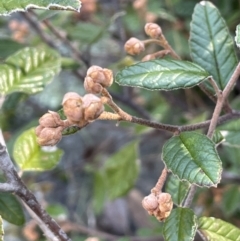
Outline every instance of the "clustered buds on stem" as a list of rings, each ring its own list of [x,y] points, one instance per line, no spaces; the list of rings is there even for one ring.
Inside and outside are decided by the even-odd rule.
[[[152,38],[154,39],[158,39],[162,34],[162,30],[160,26],[158,24],[152,23],[147,23],[144,28],[146,34]]]
[[[125,50],[128,54],[134,55],[138,55],[139,54],[145,50],[145,46],[143,42],[140,40],[136,38],[133,37],[131,38],[126,42],[124,46]]]
[[[110,69],[102,68],[98,66],[93,66],[89,68],[87,72],[87,75],[84,81],[84,87],[87,92],[94,94],[99,94],[101,93],[103,88],[106,88],[111,86],[113,82],[113,74],[111,70]]]
[[[161,192],[158,194],[152,193],[144,198],[142,202],[142,205],[145,210],[148,211],[148,214],[154,216],[160,221],[164,221],[170,214],[173,207],[173,204],[172,199],[170,194]]]

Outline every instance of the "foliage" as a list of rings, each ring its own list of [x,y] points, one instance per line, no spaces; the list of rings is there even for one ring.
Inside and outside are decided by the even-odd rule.
[[[148,213],[156,217],[163,214],[159,220],[163,220],[162,235],[166,241],[193,241],[198,230],[206,240],[239,240],[240,230],[234,225],[239,217],[239,185],[233,181],[239,171],[240,145],[239,111],[240,103],[238,96],[239,88],[236,83],[240,73],[239,59],[240,31],[239,19],[235,1],[219,1],[218,7],[208,1],[174,1],[170,4],[166,1],[153,0],[143,6],[137,5],[138,1],[124,5],[125,14],[121,15],[120,11],[114,15],[104,12],[103,8],[96,12],[96,4],[83,1],[83,11],[77,14],[82,4],[77,0],[46,1],[42,0],[12,1],[4,0],[0,3],[1,29],[5,34],[0,40],[0,93],[3,100],[1,122],[10,155],[14,160],[17,168],[22,174],[22,180],[31,188],[50,190],[54,193],[54,187],[66,182],[64,188],[57,188],[59,192],[80,193],[72,199],[69,195],[57,193],[62,203],[55,206],[48,205],[49,214],[60,220],[61,214],[69,215],[70,209],[78,212],[76,220],[88,223],[83,217],[96,219],[104,213],[115,200],[128,199],[137,188],[143,193],[150,192],[155,197],[164,192],[171,194],[172,199],[163,204],[157,199],[157,208],[150,206]],[[11,193],[1,193],[0,204],[0,215],[4,220],[20,226],[26,221],[20,204],[13,194],[22,199],[23,194],[17,189]],[[126,36],[144,38],[148,35],[148,40],[138,40],[144,47],[138,57],[123,56],[121,43],[126,41]],[[58,147],[41,147],[38,143],[40,138],[47,138],[43,133],[44,127],[55,138],[55,130],[61,128]],[[70,103],[67,112],[63,100],[63,109],[60,105],[62,97],[65,93],[74,91],[79,93],[77,106]],[[60,118],[39,124],[41,130],[37,133],[35,123],[50,108]],[[145,23],[150,16],[154,17],[153,21],[162,23],[161,29],[155,26],[154,32],[143,31]],[[6,178],[0,185],[1,190],[7,191],[11,172],[4,165],[1,169]],[[106,66],[116,72],[113,85],[110,72],[105,73],[106,68],[88,69],[93,65]],[[12,20],[4,16],[10,14],[14,17],[17,12],[22,12],[6,30],[5,23]],[[90,100],[84,102],[86,91],[96,95],[92,106]],[[127,122],[118,128],[100,120],[108,121]],[[214,194],[209,203],[201,197],[209,192]],[[172,136],[163,134],[155,134],[150,128],[171,133]],[[154,186],[149,185],[147,179],[150,175],[158,183]],[[189,207],[200,205],[203,213],[194,214],[195,209]],[[131,129],[133,124],[143,125],[146,129]],[[39,35],[34,34],[24,23],[25,20]],[[23,200],[27,204],[38,205],[35,200]],[[71,112],[77,115],[75,120],[69,118]],[[161,211],[161,205],[167,205],[167,211]],[[91,78],[91,85],[87,86],[86,78]],[[47,188],[42,188],[42,180],[46,182]],[[173,202],[176,206],[168,213],[169,209]],[[195,196],[198,202],[193,199],[197,187],[199,192]],[[167,172],[171,172],[164,187]],[[158,168],[160,158],[163,171]],[[205,217],[206,213],[217,218]],[[104,82],[108,76],[110,80],[108,84]],[[75,191],[67,189],[71,184]],[[0,230],[0,241],[4,233]],[[91,8],[84,8],[88,3]],[[94,110],[100,108],[99,114]],[[146,175],[148,168],[152,171]],[[139,48],[138,44],[131,48]],[[55,185],[47,185],[52,181]],[[85,79],[84,85],[80,82]]]

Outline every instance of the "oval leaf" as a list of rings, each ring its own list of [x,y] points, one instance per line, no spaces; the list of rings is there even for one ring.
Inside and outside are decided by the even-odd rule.
[[[126,68],[119,72],[116,76],[116,82],[120,85],[124,85],[128,86],[144,88],[152,90],[173,90],[181,88],[190,88],[200,83],[206,79],[209,75],[206,71],[199,66],[193,63],[185,61],[174,60],[168,59],[159,59],[143,62],[141,62]]]
[[[49,83],[53,78],[57,74],[60,72],[61,64],[61,60],[59,55],[56,51],[46,48],[25,48],[12,55],[6,59],[5,64],[0,65],[0,93],[4,94],[8,94],[16,91],[31,94],[42,91],[45,85]]]
[[[138,176],[139,170],[139,166],[137,162],[137,152],[136,148],[137,142],[135,141],[128,144],[121,149],[116,153],[106,160],[103,170],[104,176],[104,181],[106,186],[102,185],[106,191],[106,194],[109,199],[114,199],[124,195],[133,187]]]
[[[194,62],[198,64],[211,74],[221,90],[223,90],[230,78],[238,62],[237,59],[232,38],[225,22],[218,10],[213,4],[207,1],[202,1],[196,5],[192,18],[190,33],[190,49],[192,58]]]
[[[236,29],[236,33],[235,40],[236,44],[240,49],[240,23],[239,25],[237,25]]]
[[[25,219],[21,204],[19,202],[11,193],[1,193],[0,198],[0,214],[2,218],[11,223],[17,225],[23,225],[25,221]]]
[[[170,215],[166,220],[163,226],[163,234],[165,241],[191,241],[194,239],[197,228],[197,219],[192,210],[187,208],[175,208],[177,209],[173,209]]]
[[[55,167],[58,163],[63,153],[63,151],[54,147],[50,147],[49,151],[45,150],[41,147],[38,145],[34,128],[32,128],[22,133],[17,139],[14,145],[13,152],[13,156],[16,162],[21,169],[22,170],[27,171],[25,170],[32,171],[42,171],[51,169]]]
[[[201,186],[208,186],[206,187],[216,186],[220,181],[222,169],[222,164],[215,147],[215,144],[208,138],[204,135],[198,133],[192,132],[185,132],[173,137],[164,144],[163,149],[162,158],[166,165],[169,170],[181,180],[186,180],[191,183]]]
[[[174,175],[170,175],[168,178],[166,185],[166,192],[171,194],[172,198],[173,201],[175,205],[181,206],[187,195],[190,187],[190,183],[186,181],[181,181],[176,177]]]
[[[239,229],[233,225],[222,220],[211,217],[210,218],[206,217],[201,217],[199,220],[199,226],[198,228],[201,233],[206,237],[208,241],[240,241],[240,229]]]
[[[41,9],[48,9],[67,10],[71,10],[80,11],[81,2],[78,0],[33,0],[17,1],[1,0],[0,5],[0,15],[8,15],[14,12],[23,11],[25,11],[30,8]]]

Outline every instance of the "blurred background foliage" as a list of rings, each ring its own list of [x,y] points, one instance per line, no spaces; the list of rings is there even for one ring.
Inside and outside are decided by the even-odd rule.
[[[97,121],[73,135],[64,137],[58,145],[64,152],[59,164],[53,170],[41,172],[24,172],[22,178],[47,210],[70,234],[74,241],[84,240],[88,237],[95,236],[103,240],[114,237],[109,235],[124,236],[126,240],[134,240],[133,236],[139,236],[148,241],[161,234],[161,224],[148,216],[141,206],[141,200],[155,184],[163,167],[161,160],[161,147],[170,136],[170,134],[131,124]],[[10,16],[0,18],[0,60],[2,64],[6,58],[18,50],[26,46],[44,46],[52,43],[62,56],[62,72],[40,93],[30,95],[16,92],[9,95],[3,104],[0,117],[2,130],[11,155],[16,138],[26,130],[37,125],[39,118],[49,110],[58,111],[61,107],[62,98],[65,93],[72,91],[84,94],[83,81],[87,68],[93,65],[111,68],[115,73],[124,67],[140,60],[145,55],[156,51],[158,47],[150,44],[144,54],[133,58],[125,53],[123,47],[125,42],[131,37],[146,39],[143,29],[146,22],[156,22],[161,26],[164,34],[172,46],[183,59],[191,60],[188,46],[189,28],[194,5],[200,1],[193,0],[82,0],[83,5],[80,13],[51,11],[30,11],[31,22],[24,14],[17,13]],[[153,92],[141,89],[122,87],[115,84],[109,89],[115,101],[125,110],[133,115],[166,123],[179,125],[196,123],[210,118],[214,105],[197,87],[187,90],[179,90],[171,92]],[[224,219],[240,227],[240,150],[238,145],[221,145],[217,146],[225,167],[221,184],[217,188],[199,189],[194,202],[194,213]],[[33,221],[27,221],[23,228],[19,229],[5,222],[6,240],[12,241],[27,240],[32,241],[44,239]],[[240,21],[240,0],[216,0],[213,1],[225,19],[233,36],[237,25]],[[57,29],[59,34],[68,38],[81,54],[82,63],[72,60],[72,52],[68,45],[54,35],[48,25],[49,21]],[[240,109],[239,90],[239,83],[231,97],[233,108]],[[36,30],[36,24],[40,27],[41,31],[51,38],[44,42]],[[232,130],[229,126],[221,129],[226,136]],[[95,234],[94,229],[102,231]]]

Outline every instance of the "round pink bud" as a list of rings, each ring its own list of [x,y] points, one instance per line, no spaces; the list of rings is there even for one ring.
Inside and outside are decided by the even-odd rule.
[[[39,124],[44,127],[55,127],[63,125],[63,121],[60,118],[59,114],[57,112],[49,111],[49,112],[43,115],[39,120]]]
[[[140,40],[136,38],[133,37],[131,38],[126,42],[124,46],[125,50],[128,54],[135,55],[139,54],[145,50],[145,48],[144,43]]]
[[[84,87],[87,92],[90,93],[95,94],[99,94],[101,93],[103,88],[99,83],[95,83],[92,78],[87,76],[88,77],[85,77],[84,83]]]
[[[142,204],[143,208],[149,212],[153,212],[154,211],[158,208],[158,203],[157,198],[152,192],[151,194],[143,198],[145,199],[142,200]]]
[[[156,39],[160,37],[162,35],[162,31],[160,26],[154,23],[146,23],[146,24],[144,29],[146,34],[152,38]]]
[[[159,209],[162,213],[170,212],[172,210],[173,206],[173,202],[170,194],[168,193],[160,193],[158,197]]]

